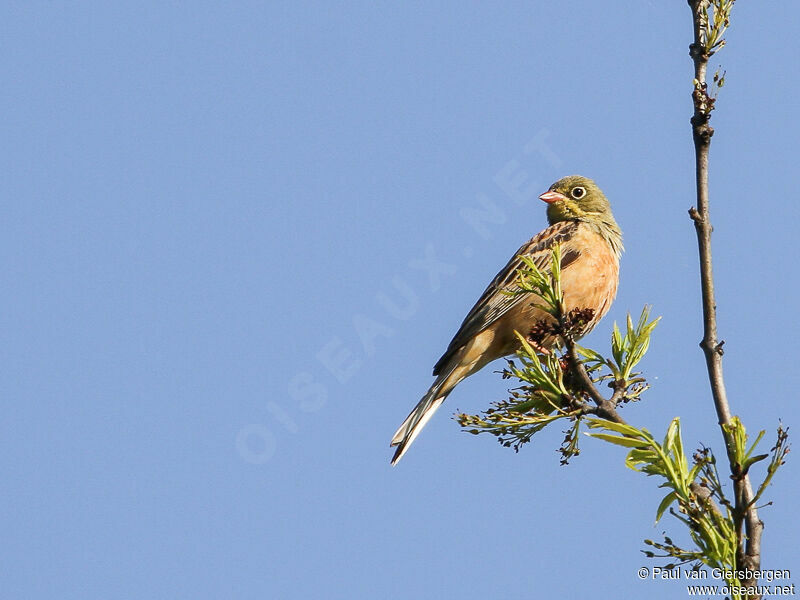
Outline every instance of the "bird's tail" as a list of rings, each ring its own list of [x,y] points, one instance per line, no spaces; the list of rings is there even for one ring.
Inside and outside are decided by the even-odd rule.
[[[394,465],[400,460],[421,431],[446,398],[451,388],[442,391],[442,377],[435,382],[398,429],[389,445],[397,448],[390,464]]]

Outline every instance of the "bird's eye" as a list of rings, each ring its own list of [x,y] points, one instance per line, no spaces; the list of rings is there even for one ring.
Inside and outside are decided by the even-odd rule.
[[[571,194],[574,199],[579,199],[585,196],[586,192],[585,188],[579,186],[577,187],[576,187],[571,190]]]

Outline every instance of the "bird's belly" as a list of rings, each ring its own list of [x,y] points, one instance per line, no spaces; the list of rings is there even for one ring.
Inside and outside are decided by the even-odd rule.
[[[583,333],[588,333],[609,310],[616,294],[618,282],[618,261],[610,249],[606,250],[606,244],[602,244],[593,253],[584,253],[574,262],[562,271],[561,285],[564,297],[564,308],[566,312],[576,309],[593,309],[593,316]],[[531,295],[512,309],[495,332],[491,347],[495,357],[504,356],[515,353],[521,346],[516,331],[525,337],[535,324],[543,320],[554,322],[553,317],[535,305],[541,305],[543,301],[538,297]],[[554,337],[543,339],[541,345],[545,347],[555,345],[559,341]]]
[[[562,288],[564,292],[564,308],[568,312],[574,309],[592,309],[594,314],[586,332],[592,328],[608,311],[615,297],[618,283],[618,261],[609,249],[604,252],[598,252],[582,257],[568,269],[564,270],[562,278]]]

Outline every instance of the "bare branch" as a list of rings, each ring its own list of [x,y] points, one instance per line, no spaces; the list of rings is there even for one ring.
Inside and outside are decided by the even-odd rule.
[[[748,475],[741,473],[741,466],[734,460],[725,426],[731,424],[731,413],[725,387],[722,367],[723,343],[718,337],[712,261],[711,238],[712,228],[709,209],[708,176],[708,160],[711,138],[714,132],[709,123],[715,100],[708,95],[706,76],[708,60],[712,54],[724,44],[721,35],[727,25],[732,1],[714,0],[714,23],[709,23],[709,0],[688,0],[693,15],[694,39],[689,52],[694,64],[694,89],[692,95],[694,111],[691,121],[695,149],[697,206],[690,209],[689,214],[695,226],[699,251],[704,335],[700,345],[703,350],[716,412],[725,440],[734,483],[735,511],[740,522],[744,518],[745,536],[740,535],[739,567],[758,571],[760,563],[760,544],[763,527],[753,501],[754,496]],[[747,581],[745,585],[755,585],[755,581]]]

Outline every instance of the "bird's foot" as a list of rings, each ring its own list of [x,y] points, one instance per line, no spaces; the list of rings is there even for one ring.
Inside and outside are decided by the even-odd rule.
[[[539,354],[545,355],[549,355],[551,351],[547,348],[529,336],[527,340],[533,349]]]

